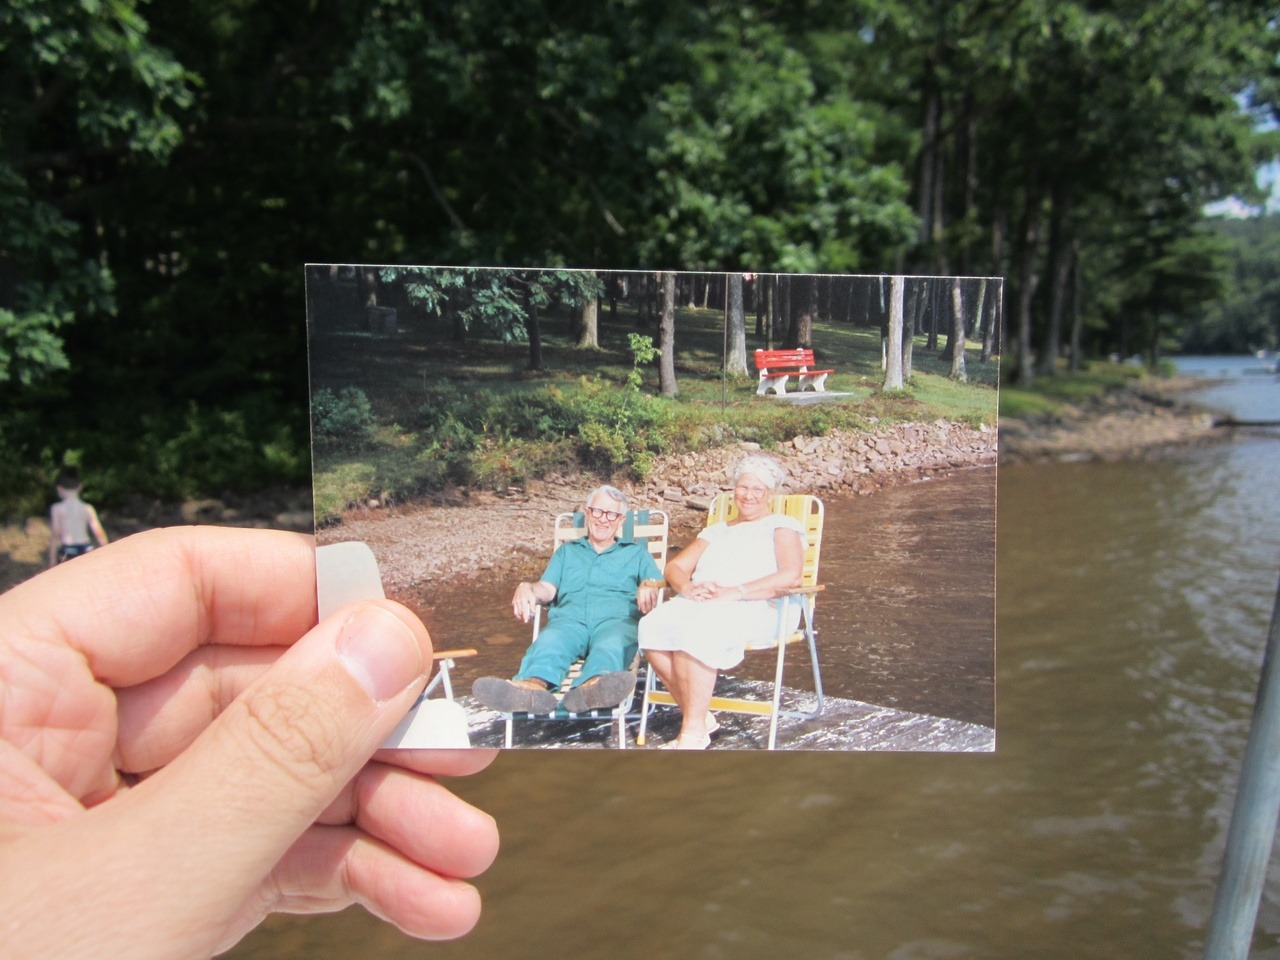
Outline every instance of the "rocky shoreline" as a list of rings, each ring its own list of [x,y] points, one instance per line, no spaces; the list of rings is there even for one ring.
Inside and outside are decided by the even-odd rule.
[[[555,515],[579,509],[592,483],[579,477],[551,476],[503,492],[453,491],[430,504],[358,508],[349,512],[342,522],[319,531],[319,543],[356,539],[368,542],[378,559],[389,594],[412,595],[423,587],[463,580],[535,576],[545,562]],[[916,481],[944,471],[994,465],[997,457],[997,430],[938,420],[930,423],[906,423],[878,426],[870,432],[836,431],[821,437],[799,436],[769,453],[781,461],[789,474],[784,489],[810,491],[829,497],[864,496],[884,487]],[[731,487],[731,466],[745,454],[761,450],[757,443],[735,443],[719,448],[659,458],[647,481],[637,484],[615,478],[615,483],[632,498],[633,506],[664,509],[670,514],[673,544],[682,544],[701,527],[711,497]]]
[[[1051,416],[1003,420],[997,437],[996,429],[949,422],[877,424],[868,432],[837,431],[820,437],[799,436],[772,451],[789,471],[788,489],[812,491],[826,497],[862,496],[891,485],[915,482],[946,471],[994,465],[1023,463],[1053,460],[1119,460],[1153,456],[1170,446],[1220,442],[1232,433],[1215,427],[1215,416],[1186,398],[1189,391],[1205,387],[1204,379],[1150,381],[1063,408]],[[358,539],[368,541],[380,560],[389,593],[407,598],[421,592],[423,585],[536,575],[545,561],[551,524],[558,513],[578,509],[591,480],[555,474],[502,492],[451,490],[427,502],[391,506],[369,505],[350,510],[341,523],[319,530],[319,543]],[[242,499],[198,500],[180,504],[134,503],[119,511],[103,511],[104,523],[113,539],[150,527],[198,523],[310,530],[310,496],[308,490],[283,490]],[[673,543],[684,543],[701,525],[709,498],[729,485],[728,471],[739,456],[760,448],[752,444],[731,444],[717,449],[660,457],[647,481],[636,484],[614,479],[641,506],[666,509],[672,517]],[[43,569],[49,529],[43,517],[0,527],[0,591]]]

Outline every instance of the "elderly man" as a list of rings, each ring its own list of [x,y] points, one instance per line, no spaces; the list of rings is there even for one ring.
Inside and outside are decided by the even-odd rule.
[[[628,670],[637,649],[637,617],[655,608],[659,591],[643,582],[663,577],[647,548],[619,535],[627,509],[627,496],[610,485],[594,489],[585,502],[587,536],[561,545],[553,554],[542,577],[535,583],[521,582],[515,590],[512,603],[515,616],[527,624],[537,614],[538,603],[549,605],[548,622],[527,652],[513,679],[482,677],[473,684],[473,695],[484,705],[503,712],[553,713],[557,707],[553,692],[559,688],[574,661],[585,658],[581,675],[563,698],[563,708],[572,713],[619,705],[635,687],[635,676]]]

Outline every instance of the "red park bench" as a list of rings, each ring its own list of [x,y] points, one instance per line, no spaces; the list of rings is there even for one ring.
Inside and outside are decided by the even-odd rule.
[[[758,395],[766,395],[771,389],[778,395],[785,394],[788,379],[793,375],[797,377],[797,392],[810,387],[816,392],[825,392],[825,379],[835,370],[818,370],[812,369],[815,362],[814,353],[812,349],[792,349],[758,350],[754,350],[754,361],[759,374]]]

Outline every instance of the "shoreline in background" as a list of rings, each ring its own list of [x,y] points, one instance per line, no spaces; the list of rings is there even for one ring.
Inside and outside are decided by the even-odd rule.
[[[319,543],[355,538],[374,541],[390,590],[403,590],[437,577],[469,578],[511,575],[544,562],[548,524],[557,513],[579,508],[582,495],[597,481],[580,477],[553,475],[501,493],[453,490],[427,501],[383,507],[369,506],[349,510],[341,523],[319,530]],[[1201,377],[1180,376],[1164,379],[1147,378],[1044,414],[1000,419],[998,457],[1000,465],[1047,461],[1122,460],[1153,456],[1170,447],[1230,441],[1234,432],[1214,426],[1218,418],[1188,395],[1213,383]],[[996,430],[945,421],[898,423],[866,432],[835,431],[822,437],[797,437],[768,452],[780,458],[792,474],[794,486],[828,496],[858,496],[954,470],[991,465],[997,461]],[[154,527],[190,524],[266,527],[306,532],[311,529],[310,490],[288,489],[241,498],[191,500],[180,504],[136,504],[123,510],[102,512],[111,539]],[[732,444],[719,449],[661,457],[646,482],[622,486],[641,506],[667,508],[675,536],[685,536],[700,527],[707,502],[721,485],[723,471],[754,445]],[[43,570],[48,540],[47,518],[36,517],[0,526],[0,592]]]
[[[1148,377],[1075,402],[1062,404],[1051,413],[1000,419],[1000,465],[1047,461],[1130,460],[1152,456],[1169,447],[1216,443],[1231,440],[1231,431],[1218,428],[1219,415],[1188,395],[1211,386],[1214,381],[1189,375],[1164,378]]]

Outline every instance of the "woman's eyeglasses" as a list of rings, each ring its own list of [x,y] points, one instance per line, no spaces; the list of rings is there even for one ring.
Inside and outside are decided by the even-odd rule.
[[[622,513],[592,507],[587,510],[595,519],[607,522],[613,522],[622,517]]]

